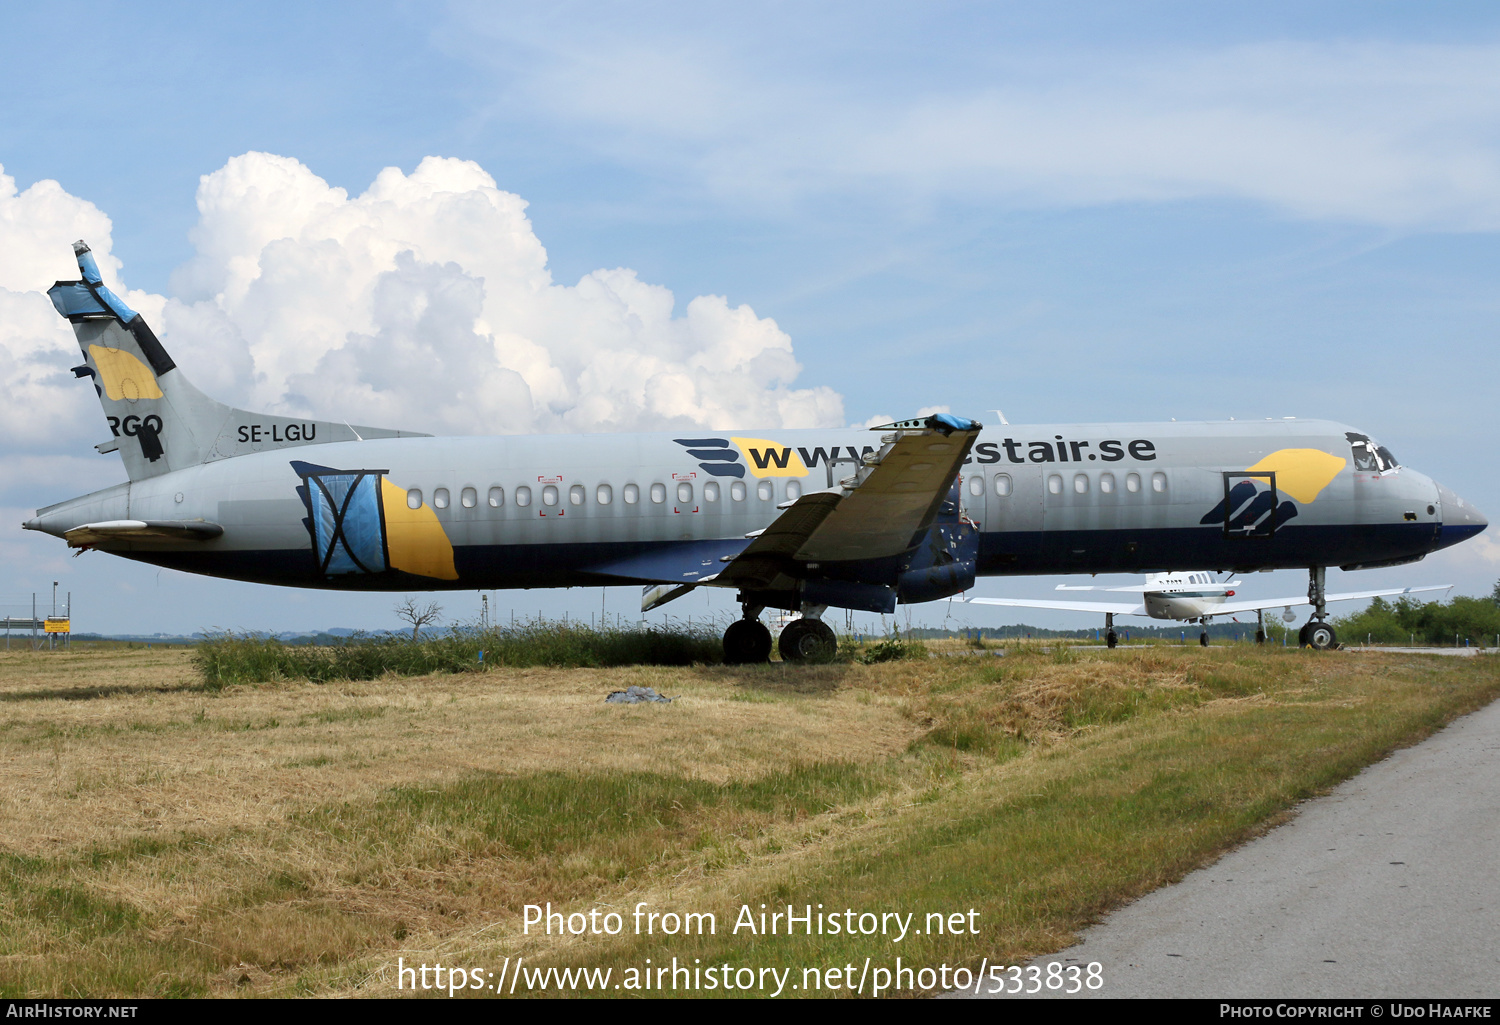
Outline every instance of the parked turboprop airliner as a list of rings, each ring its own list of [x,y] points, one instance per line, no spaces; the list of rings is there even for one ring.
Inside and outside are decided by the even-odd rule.
[[[1283,607],[1290,613],[1290,607],[1312,604],[1312,596],[1229,602],[1241,580],[1217,583],[1208,572],[1172,572],[1149,574],[1143,584],[1108,587],[1098,586],[1057,585],[1059,591],[1137,592],[1142,596],[1139,602],[1112,602],[974,597],[966,600],[972,604],[1089,612],[1104,614],[1107,646],[1114,648],[1119,640],[1113,626],[1117,615],[1199,622],[1206,627],[1214,617],[1253,612],[1257,613],[1257,644],[1266,640],[1261,617],[1265,609]],[[1451,589],[1451,585],[1426,586],[1324,594],[1323,602],[1363,599]],[[1314,620],[1305,625],[1299,635],[1300,644],[1324,649],[1337,642],[1330,625]],[[1200,644],[1207,646],[1209,637],[1205,628],[1200,635]]]
[[[112,435],[96,449],[121,454],[129,480],[113,487],[42,509],[23,526],[146,563],[215,576],[293,586],[396,591],[641,584],[647,609],[701,586],[733,588],[745,614],[724,633],[728,661],[764,661],[772,645],[759,614],[767,607],[801,612],[778,641],[785,659],[831,653],[835,635],[819,618],[828,606],[879,612],[963,593],[982,575],[1309,568],[1315,622],[1325,621],[1324,567],[1360,568],[1411,562],[1483,531],[1487,520],[1457,495],[1397,461],[1366,435],[1335,423],[1301,420],[1213,423],[1004,425],[998,430],[946,413],[866,431],[830,429],[561,436],[444,438],[236,409],[211,399],[189,382],[141,316],[105,287],[87,245],[74,244],[81,276],[48,291],[57,311],[72,323],[84,356],[73,372],[96,388]]]

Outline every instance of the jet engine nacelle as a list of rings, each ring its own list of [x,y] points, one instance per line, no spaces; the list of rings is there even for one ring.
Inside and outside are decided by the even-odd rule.
[[[897,593],[900,602],[908,604],[939,600],[968,590],[974,586],[977,564],[979,533],[974,524],[963,519],[960,507],[960,482],[955,480],[949,495],[940,508],[937,518],[897,579]]]

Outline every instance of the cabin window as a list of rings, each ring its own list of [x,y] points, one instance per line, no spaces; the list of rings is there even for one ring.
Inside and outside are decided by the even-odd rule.
[[[574,506],[581,506],[585,504],[586,500],[586,489],[582,484],[577,484],[570,487],[569,492],[569,496],[570,504]]]
[[[984,493],[984,481],[982,477],[976,475],[969,479],[968,489],[971,496],[976,497],[981,497]]]
[[[559,502],[559,493],[558,488],[554,485],[546,485],[542,491],[542,501],[545,506],[552,507],[557,506]]]
[[[414,510],[421,508],[423,501],[423,494],[421,490],[416,488],[412,488],[407,491],[407,504],[409,508]]]
[[[1103,493],[1109,494],[1115,492],[1115,479],[1112,473],[1105,473],[1101,475],[1099,482],[1099,490]]]
[[[660,483],[653,483],[650,487],[650,499],[652,503],[661,504],[665,502],[666,498],[666,490],[664,484]]]
[[[785,490],[786,500],[793,501],[800,498],[802,491],[800,482],[793,480],[786,482]]]
[[[684,505],[692,504],[693,498],[693,485],[688,482],[680,482],[677,486],[677,500],[679,504]]]
[[[1166,475],[1162,472],[1158,471],[1153,473],[1151,479],[1151,485],[1154,492],[1159,493],[1165,493],[1167,489],[1167,480]]]
[[[717,502],[720,497],[720,488],[717,482],[710,481],[705,483],[703,493],[704,502]]]
[[[763,501],[768,501],[774,499],[774,488],[771,482],[763,480],[758,483],[757,488],[757,494],[759,499]]]
[[[514,496],[516,505],[520,507],[526,507],[530,505],[532,497],[531,490],[528,486],[521,486],[516,488]]]
[[[999,474],[994,479],[994,490],[997,495],[1001,497],[1008,497],[1012,492],[1012,478],[1007,474]]]
[[[745,484],[740,481],[735,481],[731,483],[730,491],[731,499],[736,502],[745,501],[747,494],[747,490]]]
[[[490,488],[488,492],[488,505],[493,508],[498,508],[504,506],[504,488],[497,486]]]
[[[1080,494],[1086,494],[1089,490],[1089,479],[1086,474],[1079,473],[1075,475],[1073,482],[1074,492]]]
[[[610,485],[606,484],[599,484],[596,490],[596,500],[599,505],[606,506],[612,504],[612,489]]]
[[[470,487],[464,487],[461,492],[461,505],[465,508],[476,508],[478,500],[476,488]]]
[[[638,486],[632,483],[624,486],[623,491],[623,499],[626,504],[633,505],[639,503],[639,490]]]
[[[1063,482],[1060,475],[1049,475],[1047,482],[1047,487],[1050,494],[1059,495],[1063,492]]]
[[[1135,473],[1128,473],[1125,478],[1126,490],[1131,493],[1138,493],[1141,489],[1141,482],[1139,474]]]

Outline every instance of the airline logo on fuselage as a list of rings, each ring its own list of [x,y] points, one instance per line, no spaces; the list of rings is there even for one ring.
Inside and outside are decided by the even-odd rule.
[[[804,477],[819,466],[841,463],[857,464],[876,450],[874,446],[793,446],[769,439],[733,436],[726,438],[673,439],[693,457],[700,460],[699,467],[713,476],[751,477]],[[1019,463],[1118,462],[1127,458],[1143,462],[1157,459],[1156,443],[1146,439],[1070,440],[1058,434],[1047,440],[1018,440],[1010,437],[997,442],[980,442],[965,463],[988,464],[1003,462]]]
[[[725,438],[673,439],[684,447],[690,456],[700,460],[699,467],[712,476],[744,478],[748,474],[756,478],[787,477],[807,477],[817,466],[841,462],[857,464],[863,455],[875,452],[869,444],[857,450],[854,446],[806,447],[786,445],[773,440],[743,437]]]
[[[1226,536],[1269,537],[1280,526],[1298,515],[1297,506],[1291,499],[1304,505],[1312,504],[1347,464],[1347,460],[1318,449],[1279,449],[1242,471],[1226,474],[1226,496],[1199,520],[1202,525],[1223,524]],[[1286,500],[1278,500],[1282,493],[1291,497]]]

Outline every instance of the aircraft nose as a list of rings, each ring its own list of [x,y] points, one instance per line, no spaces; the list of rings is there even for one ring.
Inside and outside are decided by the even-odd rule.
[[[1482,532],[1488,525],[1487,519],[1478,509],[1444,486],[1438,483],[1437,488],[1440,504],[1442,524],[1439,540],[1440,547],[1447,547],[1461,542]]]

